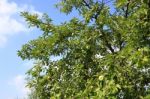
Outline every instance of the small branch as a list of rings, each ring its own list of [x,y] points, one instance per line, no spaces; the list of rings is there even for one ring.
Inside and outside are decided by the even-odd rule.
[[[96,14],[91,18],[94,18],[96,21],[98,17],[98,16],[103,8],[104,6],[104,1],[102,0],[102,4],[100,8],[98,9]],[[89,5],[91,4],[89,4],[84,0],[83,1],[84,4],[89,10],[93,8]]]
[[[125,17],[126,19],[128,16],[129,12],[129,8],[130,0],[128,0],[128,2],[126,6]]]
[[[101,12],[104,6],[104,2],[102,0],[102,5],[101,6],[98,10],[94,17],[95,19],[96,21]]]
[[[149,7],[148,11],[148,15],[147,18],[149,22],[150,20],[150,0],[148,2],[148,9]]]
[[[106,33],[102,32],[102,35],[104,38],[105,43],[107,47],[111,52],[112,53],[114,53],[114,50],[111,45],[108,41],[105,36],[105,34]]]
[[[91,9],[91,6],[84,0],[83,1],[83,2],[85,5],[86,6],[90,9]]]
[[[114,53],[114,50],[111,45],[108,41],[105,36],[105,33],[102,32],[102,35],[104,38],[105,43],[107,47],[111,52],[112,53]],[[98,9],[96,14],[91,18],[94,18],[96,21],[98,17],[100,14],[102,9],[103,9],[105,2],[104,4],[104,0],[102,0],[101,5],[102,6],[98,8],[100,9]],[[89,5],[91,4],[89,4],[84,0],[83,1],[84,4],[89,10],[93,8]]]

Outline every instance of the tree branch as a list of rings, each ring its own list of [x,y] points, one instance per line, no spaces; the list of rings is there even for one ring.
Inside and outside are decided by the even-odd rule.
[[[105,38],[103,38],[107,47],[111,52],[112,53],[114,53],[114,50],[111,45],[108,41],[106,37],[104,32],[102,32],[102,36]]]
[[[97,19],[101,12],[104,6],[105,5],[104,0],[102,0],[101,5],[102,6],[98,8],[100,9],[98,9],[96,14],[92,17],[93,19],[97,20]],[[105,43],[107,47],[111,52],[112,53],[114,53],[114,50],[111,45],[108,41],[105,36],[105,33],[102,32],[102,35],[104,38]],[[84,0],[83,1],[84,4],[89,10],[93,8],[89,5],[91,4],[89,4]]]
[[[129,8],[130,0],[128,0],[128,2],[126,6],[125,17],[126,19],[128,16],[129,12]]]
[[[85,5],[86,6],[90,9],[91,9],[90,3],[89,5],[85,0],[83,0],[83,2]]]

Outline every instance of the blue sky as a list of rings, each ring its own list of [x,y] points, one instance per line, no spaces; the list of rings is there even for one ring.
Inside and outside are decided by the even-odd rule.
[[[48,13],[51,18],[52,18],[54,23],[57,24],[68,20],[72,18],[78,16],[74,13],[69,15],[70,16],[65,16],[65,14],[60,13],[59,10],[54,7],[54,3],[55,4],[60,0],[0,0],[0,61],[0,99],[23,99],[28,91],[28,89],[24,87],[25,85],[24,81],[25,83],[24,77],[25,79],[25,73],[32,65],[32,61],[22,61],[17,55],[17,50],[19,50],[23,44],[27,43],[29,40],[34,39],[39,36],[42,32],[35,28],[28,28],[27,25],[22,17],[20,17],[20,12],[23,11],[28,11],[32,13],[36,13],[40,14],[44,13]]]

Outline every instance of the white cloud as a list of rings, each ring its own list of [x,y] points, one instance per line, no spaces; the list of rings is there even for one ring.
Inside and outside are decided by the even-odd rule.
[[[28,89],[26,86],[25,76],[23,75],[17,75],[17,76],[12,79],[12,80],[8,82],[10,86],[11,86],[15,89],[13,90],[16,90],[17,95],[18,93],[18,98],[21,99],[22,99],[26,98],[28,93],[30,93],[29,87]],[[13,99],[16,97],[12,98],[14,97],[11,98]]]
[[[20,12],[23,11],[28,11],[32,13],[36,13],[41,15],[41,13],[35,10],[33,6],[25,5],[27,4],[21,5],[16,5],[18,4],[14,2],[10,2],[7,0],[0,0],[0,47],[2,47],[7,41],[9,37],[18,33],[25,32],[29,31],[28,30],[26,25],[22,18],[20,16]]]
[[[13,95],[7,95],[9,96],[5,99],[16,99],[17,96],[19,99],[27,99],[28,94],[30,93],[30,89],[26,87],[26,83],[27,84],[25,77],[26,79],[26,75],[23,75],[19,74],[15,76],[11,79],[7,81],[7,83],[10,87],[12,91],[12,88],[15,92],[15,94]],[[33,67],[34,61],[32,60],[30,61],[26,61],[21,65],[26,68],[23,68],[28,70],[31,69],[32,65]]]
[[[19,99],[27,99],[28,94],[31,92],[29,88],[26,87],[27,82],[25,78],[26,78],[26,75],[23,75],[19,74],[15,76],[8,80],[7,83],[10,88],[11,91],[12,89],[15,93],[10,95],[9,93],[7,98],[6,96],[5,99],[16,99],[17,96],[18,98]],[[26,61],[21,65],[26,68],[23,68],[27,70],[31,69],[32,65],[33,67],[34,61]]]

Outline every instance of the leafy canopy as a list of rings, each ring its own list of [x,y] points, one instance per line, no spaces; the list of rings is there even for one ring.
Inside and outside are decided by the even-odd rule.
[[[30,26],[36,27],[40,29],[44,32],[41,36],[34,40],[29,41],[27,44],[23,45],[21,50],[17,54],[23,59],[34,59],[36,62],[32,69],[27,72],[28,76],[28,87],[34,90],[38,99],[88,99],[86,98],[95,99],[150,99],[150,30],[150,0],[62,0],[55,6],[62,12],[69,14],[74,10],[78,11],[78,12],[82,19],[77,17],[73,18],[69,21],[63,23],[59,25],[55,25],[46,13],[42,18],[35,14],[31,14],[27,12],[23,12],[22,15],[26,20]],[[52,60],[51,56],[52,57],[60,57],[56,60]]]

